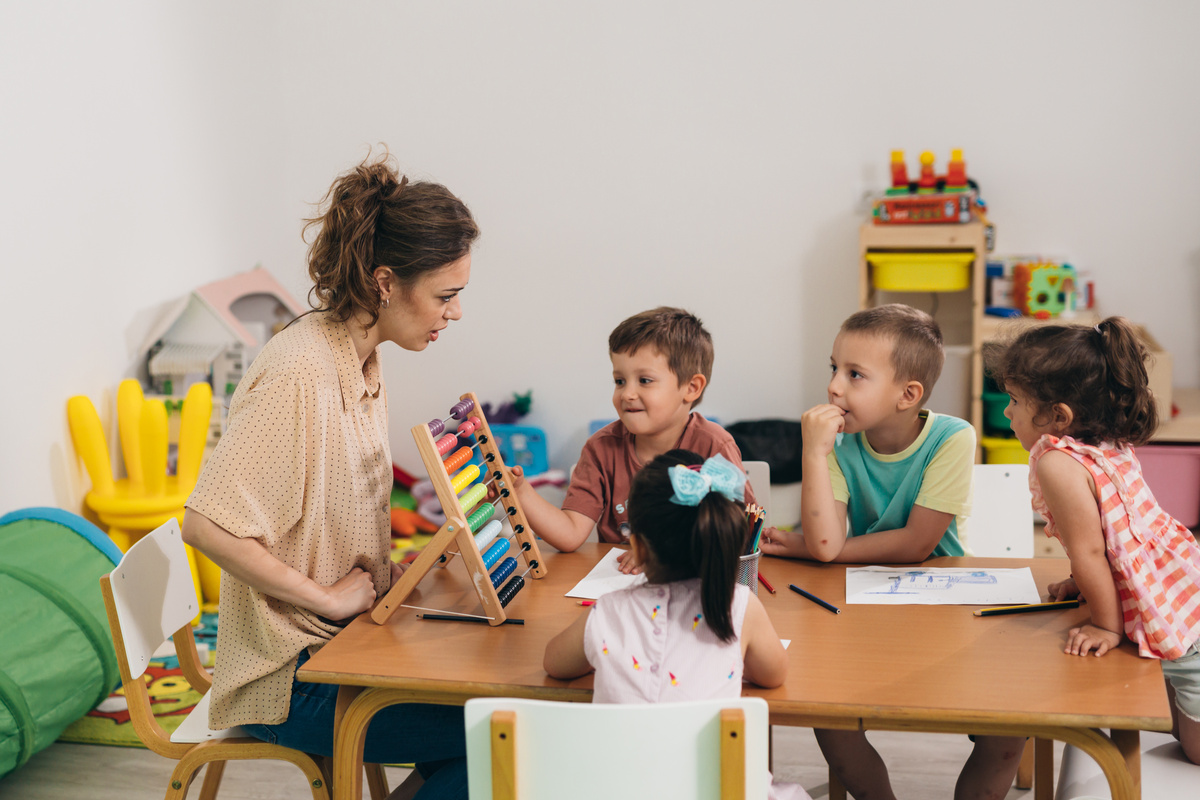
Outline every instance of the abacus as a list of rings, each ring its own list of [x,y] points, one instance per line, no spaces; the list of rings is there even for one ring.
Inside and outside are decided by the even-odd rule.
[[[492,626],[503,624],[507,617],[504,609],[525,585],[525,576],[542,579],[546,574],[539,548],[515,493],[510,490],[511,478],[475,394],[467,393],[451,408],[446,419],[435,419],[411,428],[419,452],[447,519],[399,580],[370,613],[372,620],[380,625],[389,620],[433,566],[448,565],[455,555],[461,556],[483,607],[483,616],[456,614],[466,619],[485,620]],[[506,555],[514,538],[528,568],[521,574],[513,576],[519,564],[515,557]],[[467,463],[478,448],[484,467]],[[449,419],[458,420],[456,431],[445,433]],[[493,486],[495,499],[487,502],[488,484]],[[508,522],[510,533],[503,535],[504,519]],[[476,444],[468,444],[473,435]]]

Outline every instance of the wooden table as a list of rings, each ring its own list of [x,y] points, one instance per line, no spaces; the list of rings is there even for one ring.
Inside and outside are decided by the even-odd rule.
[[[780,593],[759,594],[781,637],[790,639],[788,681],[777,690],[746,689],[769,702],[772,724],[813,727],[1033,736],[1072,743],[1095,758],[1108,778],[1114,800],[1140,798],[1139,730],[1170,731],[1170,713],[1159,662],[1140,658],[1128,643],[1101,658],[1069,657],[1062,652],[1066,631],[1086,617],[1087,609],[977,618],[967,606],[845,605],[845,567],[766,558],[761,570]],[[608,546],[589,544],[572,554],[545,553],[549,576],[529,583],[507,609],[526,624],[489,627],[480,623],[421,621],[405,607],[381,627],[363,614],[305,664],[298,676],[305,681],[341,684],[335,735],[334,800],[361,797],[361,764],[366,729],[375,712],[401,701],[460,704],[476,696],[505,696],[585,702],[591,699],[592,675],[568,682],[551,679],[541,667],[545,644],[585,610],[564,595],[600,558]],[[477,613],[478,602],[460,566],[432,572],[408,601],[410,605]],[[1031,567],[1039,588],[1066,575],[1065,559],[987,559],[943,558],[927,562],[931,566]],[[843,609],[836,615],[786,589],[792,581]],[[1049,748],[1042,747],[1037,794],[1049,797],[1051,781],[1042,780]]]

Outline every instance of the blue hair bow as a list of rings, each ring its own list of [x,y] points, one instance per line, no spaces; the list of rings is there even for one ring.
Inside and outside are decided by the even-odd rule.
[[[698,471],[687,466],[680,465],[672,466],[667,470],[674,493],[670,499],[672,503],[688,506],[698,506],[702,499],[710,492],[717,492],[734,502],[743,502],[746,474],[719,453],[705,461]]]

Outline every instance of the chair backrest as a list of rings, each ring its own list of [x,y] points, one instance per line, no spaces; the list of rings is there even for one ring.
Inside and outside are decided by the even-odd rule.
[[[188,625],[197,614],[199,607],[186,551],[177,520],[172,519],[134,543],[108,577],[114,610],[131,678],[138,678],[143,674],[157,648],[178,630]]]
[[[566,703],[504,698],[477,698],[465,705],[469,790],[472,798],[571,798],[577,800],[622,797],[765,798],[768,788],[768,708],[762,698],[737,698],[679,703],[629,705]]]
[[[749,483],[753,488],[757,504],[763,507],[766,512],[764,525],[771,525],[770,502],[771,485],[770,480],[770,468],[768,463],[764,461],[743,461],[743,467],[747,475]]]
[[[1029,469],[1028,464],[975,464],[973,477],[974,493],[971,513],[967,523],[967,543],[974,556],[1029,558],[1034,556],[1033,521],[1028,483]]]

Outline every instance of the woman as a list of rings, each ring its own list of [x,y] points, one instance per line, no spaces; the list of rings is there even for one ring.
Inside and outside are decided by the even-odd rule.
[[[231,400],[227,430],[209,460],[187,505],[182,537],[222,567],[220,626],[209,723],[216,730],[243,724],[255,738],[330,757],[337,686],[297,681],[294,672],[350,619],[369,608],[401,574],[390,558],[389,500],[392,481],[386,394],[380,371],[378,347],[388,340],[407,350],[423,351],[461,311],[459,295],[469,281],[470,247],[479,232],[466,206],[441,185],[400,179],[387,153],[337,178],[322,203],[324,213],[306,223],[317,232],[309,252],[310,302],[315,308],[270,340],[251,366]],[[416,762],[424,781],[419,798],[466,797],[465,745],[461,707],[411,704],[391,707],[377,716],[369,728],[364,757],[368,763]]]

